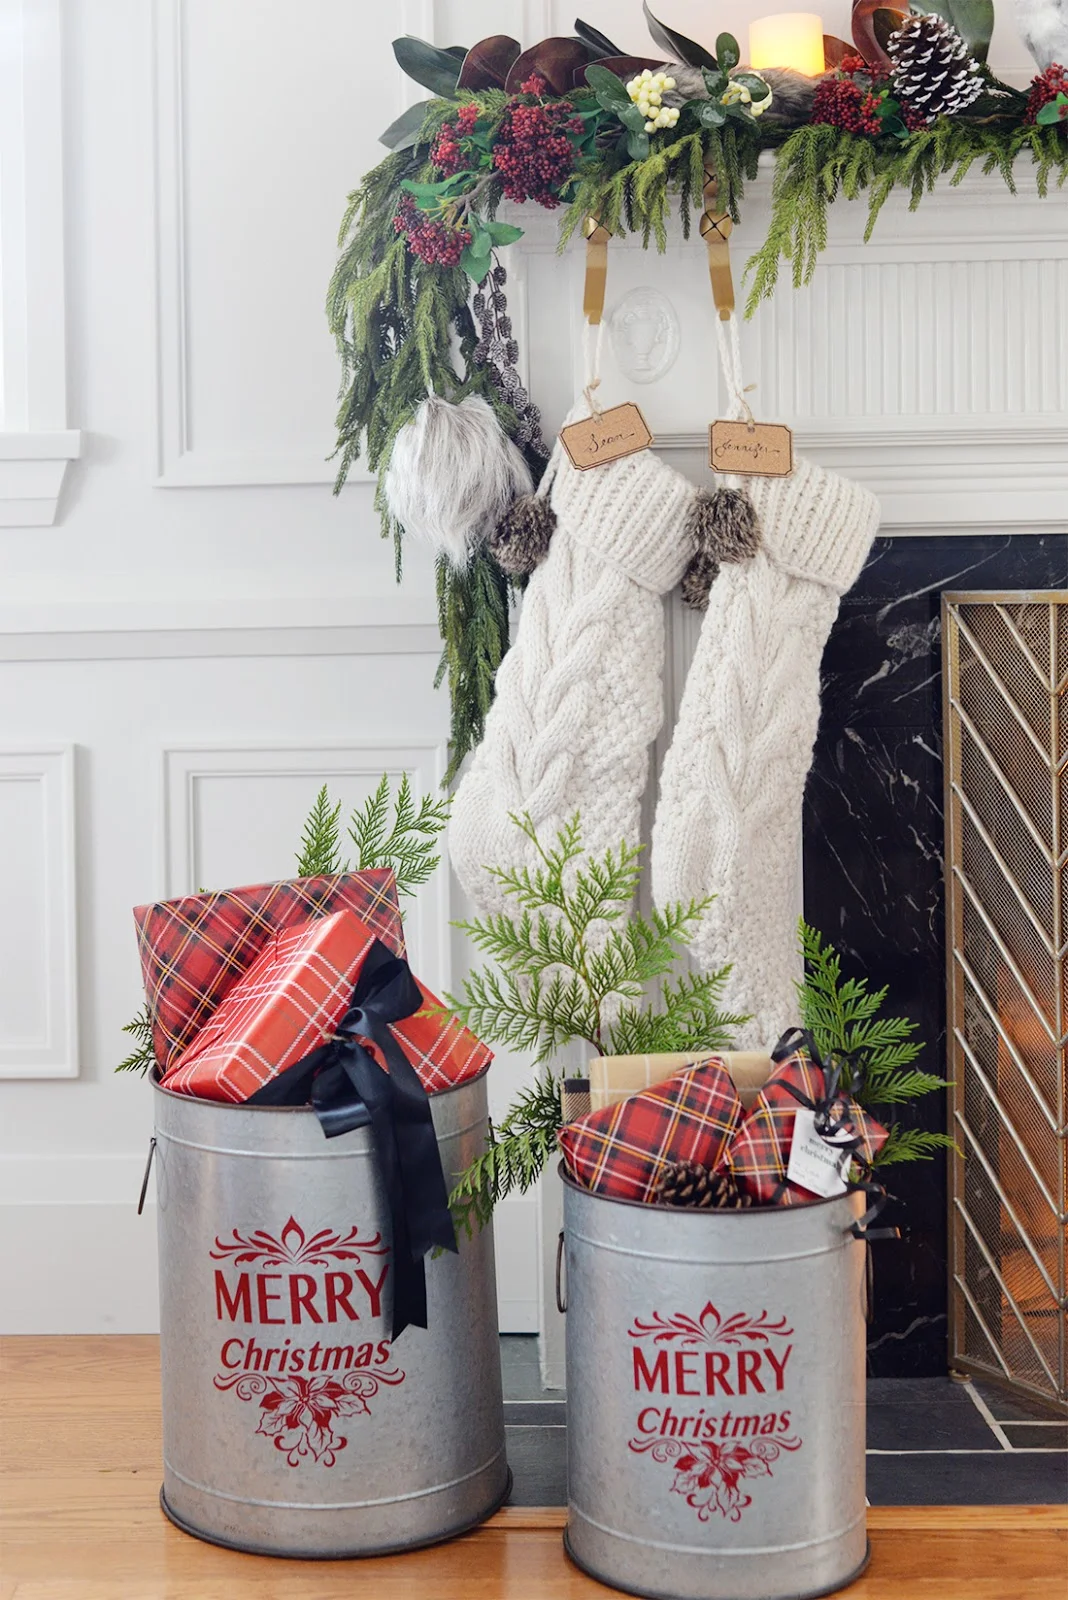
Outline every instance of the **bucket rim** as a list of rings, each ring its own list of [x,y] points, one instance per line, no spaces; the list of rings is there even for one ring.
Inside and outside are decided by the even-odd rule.
[[[195,1095],[181,1094],[163,1086],[161,1071],[157,1062],[152,1067],[148,1075],[153,1091],[167,1097],[168,1101],[184,1105],[197,1105],[211,1107],[220,1112],[234,1112],[276,1115],[315,1114],[311,1102],[297,1106],[274,1106],[217,1100]],[[467,1089],[480,1082],[489,1072],[492,1060],[476,1074],[460,1083],[427,1093],[430,1100],[439,1100]]]
[[[676,1216],[684,1215],[718,1221],[731,1217],[743,1218],[766,1217],[772,1214],[782,1216],[793,1214],[805,1215],[815,1208],[833,1205],[852,1198],[855,1191],[847,1189],[846,1193],[827,1197],[815,1197],[810,1201],[792,1206],[760,1205],[743,1208],[698,1208],[673,1206],[663,1202],[636,1200],[601,1194],[579,1184],[568,1172],[562,1159],[558,1164],[557,1172],[564,1186],[589,1199],[611,1205],[632,1208],[642,1212],[670,1213]]]

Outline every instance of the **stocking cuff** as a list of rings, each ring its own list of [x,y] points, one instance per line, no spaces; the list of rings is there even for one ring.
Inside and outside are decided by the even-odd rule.
[[[878,499],[863,487],[807,461],[799,460],[793,473],[785,478],[747,479],[747,484],[763,528],[765,548],[777,566],[789,574],[813,580],[844,596],[859,576],[878,528],[880,513]]]
[[[567,459],[561,460],[551,494],[551,503],[559,521],[574,541],[623,571],[635,584],[662,595],[678,584],[693,548],[686,532],[686,519],[697,490],[690,482],[647,449],[619,461],[583,471],[576,470]]]

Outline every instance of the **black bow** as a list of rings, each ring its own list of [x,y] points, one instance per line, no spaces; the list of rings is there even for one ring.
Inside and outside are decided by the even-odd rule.
[[[421,1010],[424,999],[407,963],[376,940],[365,958],[349,1007],[332,1039],[261,1087],[247,1102],[252,1105],[312,1105],[327,1138],[370,1124],[392,1221],[394,1274],[392,1338],[396,1339],[408,1324],[427,1327],[427,1303],[424,1255],[433,1248],[458,1251],[446,1184],[426,1090],[393,1034],[391,1025]],[[370,1039],[384,1056],[387,1072],[359,1040]]]

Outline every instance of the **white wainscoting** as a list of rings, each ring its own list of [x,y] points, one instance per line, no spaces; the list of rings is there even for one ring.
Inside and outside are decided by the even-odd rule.
[[[73,745],[54,747],[0,749],[0,867],[6,934],[0,970],[0,1078],[40,1079],[78,1076],[77,1031],[78,1007],[76,948],[75,753]]]

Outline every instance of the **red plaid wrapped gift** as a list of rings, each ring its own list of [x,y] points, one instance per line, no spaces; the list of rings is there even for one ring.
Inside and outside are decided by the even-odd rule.
[[[724,1064],[716,1057],[614,1105],[605,1106],[561,1130],[559,1140],[568,1172],[580,1185],[610,1198],[650,1202],[667,1165],[684,1160],[696,1161],[711,1170],[718,1164],[744,1116],[736,1089]]]
[[[404,956],[405,946],[394,875],[390,869],[371,869],[357,872],[262,884],[140,906],[134,910],[143,976],[157,1062],[164,1073],[173,1067],[210,1019],[222,1000],[277,932],[345,909],[355,914],[393,954]]]
[[[228,993],[205,1026],[162,1080],[163,1087],[178,1093],[237,1103],[247,1101],[264,1083],[314,1051],[333,1032],[350,1005],[357,973],[375,937],[351,912],[343,911],[285,930],[274,936]]]
[[[798,1089],[808,1102],[817,1106],[826,1095],[825,1074],[804,1051],[797,1051],[779,1061],[723,1157],[722,1168],[733,1175],[740,1189],[756,1203],[786,1205],[810,1203],[819,1196],[787,1178],[797,1113],[804,1108],[790,1088]],[[857,1162],[868,1165],[889,1137],[888,1132],[847,1095],[840,1096],[846,1109],[841,1129],[861,1141],[854,1152]]]
[[[207,1099],[246,1101],[266,1082],[309,1055],[332,1034],[350,1006],[362,966],[376,939],[374,931],[348,910],[317,919],[276,934],[230,990],[198,1036],[163,1079],[163,1087]],[[445,1011],[433,993],[414,980],[423,1002],[419,1012],[393,1023],[391,1030],[429,1095],[453,1087],[479,1075],[493,1059],[490,1050],[456,1018]],[[366,1047],[384,1065],[376,1046],[369,1040]]]

